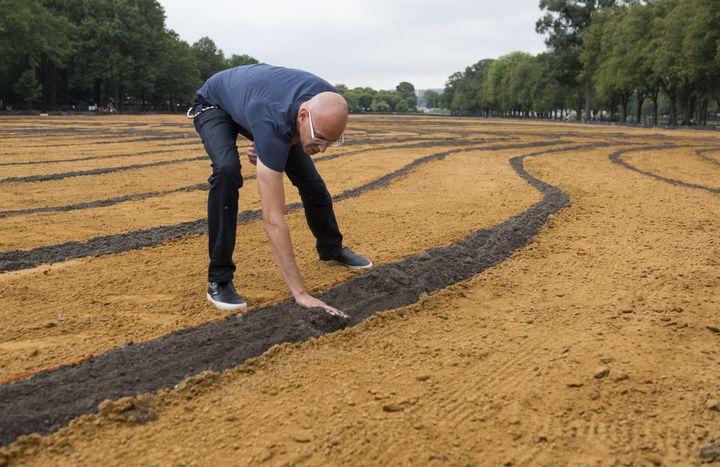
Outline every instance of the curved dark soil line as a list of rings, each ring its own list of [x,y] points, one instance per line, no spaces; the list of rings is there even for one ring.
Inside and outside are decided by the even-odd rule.
[[[170,134],[163,134],[142,136],[142,133],[134,133],[128,134],[116,132],[106,133],[100,133],[104,140],[99,140],[95,138],[86,138],[86,141],[79,141],[75,138],[71,141],[62,143],[48,144],[24,145],[23,148],[39,149],[60,148],[64,148],[70,146],[93,145],[105,145],[157,141],[161,141],[196,138],[198,136],[192,133]],[[130,139],[114,140],[113,138],[134,138]],[[52,135],[43,134],[42,137],[52,137]]]
[[[512,158],[511,165],[519,175],[545,196],[523,212],[490,229],[482,229],[449,246],[432,249],[399,262],[380,266],[370,272],[332,288],[322,295],[323,299],[347,311],[352,317],[346,321],[332,317],[322,311],[301,309],[291,301],[264,307],[191,329],[185,329],[145,343],[128,345],[73,366],[66,366],[40,373],[27,380],[0,386],[0,445],[7,445],[21,435],[36,432],[48,434],[64,426],[76,416],[95,412],[100,401],[151,392],[173,386],[187,377],[207,370],[220,371],[239,365],[249,358],[258,356],[275,344],[301,341],[357,324],[376,313],[415,303],[422,294],[438,290],[471,277],[505,260],[516,250],[530,243],[551,215],[569,205],[569,199],[562,191],[530,175],[523,167],[523,159],[544,154],[602,146],[590,144],[567,148],[555,148]]]
[[[78,258],[120,253],[136,249],[158,245],[169,240],[176,239],[191,235],[200,235],[206,233],[206,219],[202,218],[169,226],[162,226],[143,230],[92,238],[86,242],[69,242],[27,250],[18,250],[0,253],[0,273],[32,268],[44,264],[56,263]],[[332,198],[335,202],[358,196],[363,192],[385,186],[395,179],[407,173],[418,166],[434,160],[442,159],[451,154],[460,152],[543,147],[568,143],[564,141],[524,143],[514,145],[480,146],[446,151],[419,158],[394,171],[361,186],[344,192]],[[255,221],[261,218],[260,210],[247,210],[238,213],[238,223]],[[303,208],[301,203],[291,203],[286,208],[287,213]],[[327,158],[340,157],[334,154]],[[607,145],[607,143],[597,143],[601,145]]]
[[[169,160],[138,164],[106,168],[102,168],[80,171],[75,171],[51,174],[15,177],[0,179],[0,183],[23,183],[40,182],[58,180],[71,177],[97,175],[139,169],[148,167],[152,167],[170,165],[203,160],[208,160],[207,156],[197,156],[195,157]]]
[[[45,212],[62,212],[108,206],[124,202],[141,200],[147,198],[164,196],[175,193],[199,190],[207,190],[209,187],[207,183],[198,183],[170,190],[148,192],[129,195],[67,205],[38,208],[34,208],[0,211],[0,218],[18,215],[24,215]],[[434,147],[438,145],[438,141],[423,141],[414,143],[398,145],[388,146],[383,147],[382,149],[402,149]],[[313,158],[314,162],[318,162],[361,153],[368,151],[365,149],[323,155]],[[450,145],[459,146],[467,146],[490,142],[508,141],[511,138],[495,138],[479,141],[455,141],[449,140],[444,142]],[[246,176],[243,180],[252,180],[256,176]],[[150,151],[147,153],[152,153],[156,151]]]
[[[0,218],[21,215],[25,215],[38,213],[59,212],[64,212],[109,206],[125,202],[141,200],[147,198],[164,196],[175,193],[202,190],[207,190],[210,186],[206,183],[199,183],[170,190],[162,191],[148,192],[87,202],[59,206],[0,211]],[[252,177],[245,177],[246,181]]]
[[[705,149],[696,151],[696,154],[703,159],[716,164],[720,164],[720,159],[712,158],[714,157],[707,156],[707,153],[714,152],[720,152],[720,148],[711,148],[709,149]]]
[[[357,140],[347,140],[343,143],[343,147],[351,146],[364,145],[389,144],[400,143],[405,143],[419,139],[415,137],[396,137],[394,138],[368,138]],[[174,143],[160,143],[159,146],[179,146],[199,143],[199,140],[195,142],[190,141]],[[451,141],[455,140],[452,138],[444,138],[440,139],[434,139],[435,142]],[[239,141],[245,141],[250,142],[250,141],[239,135]]]
[[[103,159],[104,160],[145,155],[176,152],[174,149],[161,149],[157,150],[151,150],[138,152],[114,154],[101,156],[86,156],[74,158],[50,160],[15,162],[1,162],[0,166],[13,166],[36,165],[43,165],[59,163],[74,162],[78,162]]]
[[[636,172],[676,186],[679,186],[707,191],[716,194],[720,194],[720,187],[715,188],[687,182],[681,180],[673,179],[661,176],[648,171],[643,170],[636,167],[621,158],[623,155],[632,152],[656,150],[664,150],[677,147],[674,145],[663,145],[665,146],[641,147],[639,148],[625,149],[612,153],[609,157],[611,161],[628,169]]]

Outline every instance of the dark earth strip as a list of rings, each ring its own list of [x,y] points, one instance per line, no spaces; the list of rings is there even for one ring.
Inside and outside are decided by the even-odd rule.
[[[431,249],[396,263],[379,266],[367,273],[330,289],[320,297],[347,312],[352,316],[346,321],[316,309],[304,310],[290,301],[257,309],[194,328],[181,330],[160,338],[137,345],[128,345],[72,366],[65,366],[37,374],[27,380],[0,386],[0,445],[9,444],[19,436],[35,432],[50,434],[80,415],[95,412],[100,401],[141,394],[172,387],[184,379],[207,370],[220,371],[240,365],[249,358],[258,356],[274,345],[287,342],[298,342],[357,324],[376,313],[415,303],[421,295],[441,289],[474,276],[506,259],[516,250],[528,244],[552,215],[570,204],[569,198],[560,190],[530,175],[523,167],[523,158],[574,148],[554,148],[511,159],[511,165],[519,175],[543,194],[543,199],[521,213],[490,229],[482,229],[449,246]],[[450,152],[437,154],[436,158],[446,157]],[[573,149],[601,146],[588,144]]]
[[[108,206],[124,202],[141,200],[147,198],[164,196],[169,194],[199,190],[207,190],[210,186],[206,183],[198,183],[170,190],[148,192],[87,202],[76,203],[69,205],[11,210],[0,211],[0,218],[18,215],[24,215],[43,212],[62,212]],[[431,147],[437,146],[437,142],[422,141],[408,144],[389,146],[383,147],[383,149],[401,149]],[[327,154],[312,159],[316,162],[333,159],[365,152],[368,150],[355,150],[338,153]],[[466,146],[480,144],[480,141],[448,141],[448,143],[457,146]],[[484,139],[483,142],[490,142],[507,141],[509,138],[496,138],[492,139]],[[250,180],[255,178],[255,176],[246,176],[243,180]]]
[[[461,118],[476,120],[477,121],[458,121],[456,116],[433,115],[439,119],[435,121],[423,121],[422,126],[445,127],[456,128],[460,126],[475,126],[479,120],[494,121],[500,123],[514,122],[517,127],[523,127],[529,129],[535,129],[537,123],[549,123],[590,128],[619,128],[626,127],[630,129],[635,129],[639,128],[647,130],[649,128],[642,125],[593,122],[585,122],[569,121],[561,122],[556,120],[507,118],[475,116],[465,116]],[[553,135],[568,137],[586,137],[595,139],[601,137],[640,138],[673,139],[678,136],[659,133],[638,134],[618,131],[605,133],[583,133],[573,130],[565,133],[553,133]],[[696,132],[705,132],[712,133],[718,131],[713,127],[680,127],[659,126],[651,129],[658,129],[668,131],[677,131],[692,130]],[[545,136],[545,133],[531,133],[514,130],[505,130],[506,133],[521,134],[529,136]],[[372,123],[389,125],[398,120],[388,119],[382,120],[376,117]],[[713,139],[700,137],[681,137],[684,139],[696,141],[708,141]],[[411,119],[406,123],[412,123]],[[440,119],[447,119],[445,122]]]
[[[51,207],[32,208],[24,209],[0,211],[0,218],[28,214],[54,212],[62,212],[110,206],[124,202],[135,201],[153,197],[165,196],[173,193],[186,192],[198,190],[207,190],[210,186],[206,183],[199,183],[170,190],[162,191],[148,192],[87,202],[78,203],[67,205]],[[251,177],[245,177],[246,180]]]
[[[125,153],[97,156],[87,156],[67,159],[47,160],[16,162],[0,162],[0,166],[10,166],[33,165],[42,165],[58,163],[73,162],[77,162],[102,159],[106,160],[110,159],[155,154],[177,152],[173,149],[159,149],[157,150],[151,150],[139,152]]]
[[[30,250],[16,250],[0,254],[0,273],[31,268],[44,264],[50,264],[83,257],[107,255],[158,245],[166,241],[190,235],[200,235],[206,233],[206,219],[202,218],[169,226],[154,227],[149,229],[92,238],[86,242],[72,242],[35,248]],[[568,143],[565,141],[526,143],[502,146],[482,146],[453,150],[432,154],[415,160],[396,170],[357,188],[350,189],[332,198],[335,202],[357,196],[363,192],[384,186],[418,166],[434,160],[442,159],[451,154],[460,152],[543,147]],[[260,210],[238,212],[238,223],[254,221],[261,218]],[[302,203],[293,203],[286,206],[286,213],[301,209]]]
[[[709,149],[705,149],[696,151],[696,154],[703,159],[716,164],[720,164],[720,159],[712,158],[714,157],[707,156],[707,153],[712,152],[720,152],[720,148],[707,148]]]
[[[60,148],[64,148],[68,146],[93,145],[100,145],[119,144],[144,142],[153,141],[163,141],[179,139],[186,139],[195,138],[198,136],[192,133],[170,134],[163,134],[143,136],[139,137],[135,134],[111,133],[106,132],[102,134],[105,140],[99,141],[96,139],[87,138],[86,141],[78,141],[78,138],[73,138],[71,141],[54,144],[47,144],[25,145],[22,147],[37,149]],[[113,138],[127,138],[134,137],[133,139],[113,140]],[[43,138],[49,138],[53,135],[48,135],[42,134]]]
[[[417,140],[415,137],[398,137],[394,138],[368,138],[357,140],[348,139],[343,143],[343,147],[349,146],[366,145],[371,145],[400,143]],[[159,146],[180,146],[200,143],[199,139],[195,142],[191,141],[174,143],[160,143]],[[453,141],[455,138],[442,138],[440,139],[436,139],[433,141]],[[249,145],[250,141],[239,135],[239,141],[246,141]]]
[[[54,125],[42,126],[36,126],[24,128],[9,128],[0,129],[0,133],[4,138],[11,137],[26,137],[69,136],[74,137],[77,135],[101,135],[124,136],[133,136],[148,135],[152,136],[173,135],[183,135],[187,133],[174,133],[151,128],[149,129],[135,129],[139,127],[134,125],[130,125],[119,122],[109,129],[105,127],[98,129],[85,126],[58,126]],[[183,127],[184,126],[175,124],[173,128]],[[93,127],[98,124],[92,123]],[[190,125],[186,128],[191,129]],[[127,128],[132,126],[136,128]]]
[[[194,157],[177,159],[130,165],[106,168],[100,168],[81,171],[75,171],[51,174],[43,175],[12,177],[0,179],[0,183],[23,183],[40,182],[63,179],[72,177],[83,176],[97,175],[132,170],[143,168],[169,165],[204,160],[208,160],[207,156],[198,156]]]
[[[715,188],[664,177],[638,168],[622,159],[622,155],[631,152],[661,150],[671,149],[677,147],[674,145],[666,145],[662,146],[646,147],[627,149],[614,152],[609,157],[611,161],[626,168],[636,172],[656,179],[676,186],[680,186],[707,191],[716,194],[720,194],[720,187]]]

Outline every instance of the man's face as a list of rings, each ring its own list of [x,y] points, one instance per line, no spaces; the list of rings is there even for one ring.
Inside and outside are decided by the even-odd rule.
[[[301,143],[305,152],[309,155],[320,153],[324,153],[329,146],[340,146],[344,140],[343,132],[344,126],[341,121],[337,121],[331,118],[317,118],[313,119],[309,109],[305,108],[301,110],[301,122],[300,135]]]

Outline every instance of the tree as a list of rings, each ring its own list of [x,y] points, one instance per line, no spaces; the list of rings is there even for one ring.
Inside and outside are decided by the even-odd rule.
[[[384,112],[392,110],[390,104],[384,100],[375,98],[377,99],[373,99],[370,109],[374,112]]]
[[[358,103],[362,110],[370,110],[372,104],[375,98],[377,91],[369,87],[363,88],[355,88],[355,90],[358,94]]]
[[[26,105],[28,110],[32,109],[32,103],[37,101],[42,94],[42,88],[36,77],[33,69],[29,68],[22,72],[18,80],[14,86],[14,90],[17,95]]]
[[[260,62],[253,57],[245,54],[239,55],[234,53],[227,61],[227,67],[235,67],[245,65],[257,64]]]
[[[720,98],[720,62],[717,57],[720,52],[720,2],[713,0],[689,0],[682,8],[688,17],[684,31],[681,61],[684,65],[686,78],[692,89],[690,100],[685,106],[686,122],[690,120],[690,113],[694,106],[697,110],[697,120],[704,120],[710,98]],[[700,105],[694,105],[695,101],[699,101]],[[681,5],[676,5],[675,9],[679,9]]]
[[[686,19],[686,13],[679,8],[679,2],[675,0],[660,1],[655,4],[650,40],[653,51],[652,71],[659,81],[670,100],[670,116],[669,125],[677,125],[677,104],[678,96],[685,84],[685,72],[683,64],[680,59],[682,55],[683,39],[683,31]]]
[[[227,62],[224,57],[222,50],[218,49],[213,40],[206,36],[204,36],[191,45],[200,73],[200,79],[204,81],[214,74],[226,68]]]
[[[589,119],[590,115],[592,98],[591,83],[586,80],[581,80],[580,74],[582,70],[580,56],[583,41],[582,37],[584,30],[590,26],[594,14],[599,10],[615,5],[616,0],[540,0],[539,7],[546,11],[545,15],[536,22],[536,32],[543,34],[548,34],[545,41],[551,51],[557,52],[562,64],[562,74],[558,76],[560,83],[570,91],[578,94],[579,101],[584,98],[585,104],[585,111],[582,118]],[[578,119],[582,113],[578,111]]]
[[[400,99],[415,99],[418,97],[415,93],[415,86],[414,86],[406,81],[403,81],[395,87],[395,91],[400,95]]]
[[[541,114],[558,118],[558,110],[562,114],[567,106],[567,97],[565,89],[556,78],[555,73],[557,69],[555,64],[557,59],[553,52],[546,52],[536,56],[536,62],[538,77],[533,90],[532,102],[535,111]]]
[[[63,68],[73,50],[73,43],[71,39],[75,34],[72,24],[63,16],[56,15],[37,0],[0,0],[0,97],[11,101],[16,98],[24,99],[15,93],[15,85],[20,81],[27,83],[30,75],[37,80],[37,71],[57,78],[55,70]],[[57,89],[57,82],[52,82],[53,89]],[[28,69],[33,73],[27,74]]]
[[[436,92],[431,90],[427,90],[424,94],[427,104],[426,104],[428,108],[436,108],[440,107],[441,98],[440,94]]]
[[[396,112],[407,112],[410,110],[410,106],[408,104],[407,100],[400,100],[396,106],[395,109]]]
[[[487,75],[493,60],[491,59],[484,59],[468,67],[462,72],[457,72],[450,76],[446,84],[445,89],[442,95],[442,106],[449,109],[454,113],[469,114],[477,114],[483,111],[487,114],[491,109],[490,104],[487,98]]]
[[[180,40],[176,33],[171,30],[166,33],[163,40],[159,45],[162,50],[155,87],[154,101],[160,105],[164,104],[168,105],[168,110],[175,110],[177,106],[191,102],[197,88],[201,85],[200,74],[194,54],[190,46],[187,42]]]

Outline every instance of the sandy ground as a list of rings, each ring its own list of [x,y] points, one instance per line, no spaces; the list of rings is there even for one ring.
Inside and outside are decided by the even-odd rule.
[[[206,217],[207,201],[207,190],[193,190],[129,201],[102,207],[61,212],[44,212],[0,218],[0,251],[24,250],[71,241],[84,241],[97,236],[127,232],[200,219]],[[320,171],[338,175],[327,181],[329,188],[338,193],[359,186],[424,156],[437,152],[438,148],[420,148],[392,151],[370,151],[317,163]],[[124,183],[128,178],[136,178],[142,181],[142,190],[155,191],[166,189],[168,184],[153,185],[152,174],[160,179],[168,177],[168,168],[150,168],[105,177],[105,189],[110,191],[112,182],[116,183],[115,189],[122,191],[124,187],[116,185]],[[258,191],[256,181],[251,179],[246,182],[241,191],[241,210],[254,210],[260,207]],[[190,185],[202,183],[209,174],[209,162],[203,160],[191,164],[193,173]],[[77,181],[69,179],[63,183],[57,182],[69,188],[59,188],[69,197],[81,200],[87,184],[92,183],[91,178],[79,188],[74,188]],[[287,203],[300,202],[297,190],[286,180]],[[248,163],[244,163],[244,177],[255,177],[255,169]],[[173,173],[180,167],[173,167]],[[31,187],[23,187],[26,192]]]
[[[566,191],[573,204],[553,217],[533,243],[505,262],[471,279],[422,299],[418,304],[381,314],[356,327],[299,344],[279,346],[234,370],[192,378],[175,389],[104,404],[99,415],[81,417],[54,435],[25,437],[0,454],[20,464],[354,464],[576,464],[696,464],[708,459],[708,446],[720,441],[720,272],[720,199],[717,194],[669,184],[610,162],[613,147],[547,155],[525,161],[529,173]],[[0,318],[7,324],[0,335],[0,376],[35,369],[222,316],[203,303],[204,237],[195,237],[137,251],[0,275]],[[532,150],[462,153],[424,165],[386,187],[336,204],[349,241],[381,263],[454,241],[474,230],[501,222],[536,201],[539,195],[511,170],[507,159]],[[659,138],[683,145],[720,146],[716,134],[457,119],[458,130],[541,134],[596,131],[596,140],[618,139],[657,146]],[[287,297],[256,222],[238,229],[246,253],[238,257],[240,283],[253,304],[280,300]],[[710,184],[720,178],[720,165],[697,159],[692,149],[629,153],[622,158],[645,171],[698,184]],[[316,261],[301,213],[288,214],[302,270],[311,289],[320,291],[351,276]],[[396,119],[398,129],[446,130],[451,120]],[[387,128],[387,117],[363,117],[355,124]],[[164,277],[162,286],[147,277]]]
[[[225,316],[207,303],[204,296],[207,237],[198,236],[151,248],[0,275],[0,318],[10,324],[0,330],[0,376],[7,377],[18,373],[68,361],[107,350],[131,340],[137,341]],[[345,233],[345,242],[360,251],[370,251],[376,265],[394,261],[429,248],[457,241],[478,227],[489,227],[524,209],[539,198],[533,189],[513,175],[505,153],[465,152],[421,167],[389,186],[336,204],[336,213]],[[274,265],[260,221],[239,225],[236,258],[238,269],[235,282],[251,305],[258,306],[288,298],[288,293]],[[301,212],[288,215],[300,269],[310,290],[321,290],[350,278],[352,274],[333,265],[318,262],[312,239]],[[333,191],[340,191],[348,181],[330,185]],[[456,190],[457,183],[468,184],[468,190]],[[369,174],[358,174],[355,183],[362,182]],[[433,214],[447,212],[447,206],[453,206],[452,212],[439,216]],[[395,165],[390,161],[379,168]],[[441,170],[446,176],[434,176]],[[199,197],[196,204],[205,204]]]

